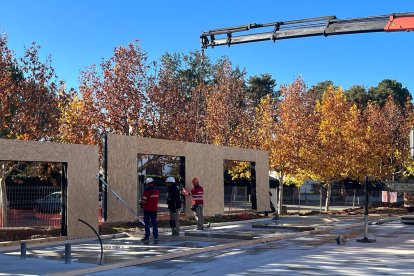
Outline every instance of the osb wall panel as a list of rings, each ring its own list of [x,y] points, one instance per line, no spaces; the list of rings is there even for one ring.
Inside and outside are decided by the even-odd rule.
[[[136,142],[126,136],[116,136],[108,135],[108,183],[130,207],[137,211],[137,192],[137,157]],[[107,221],[132,221],[136,219],[115,197],[112,193],[108,192],[108,197],[107,201],[108,205],[107,216]]]
[[[192,178],[197,177],[204,190],[204,213],[207,215],[222,214],[224,210],[224,168],[222,158],[220,158],[220,147],[210,145],[193,143],[188,143],[186,150],[186,186],[187,190],[191,190],[192,186]],[[191,208],[191,198],[188,198],[186,206]],[[187,214],[191,213],[188,207],[186,211]]]
[[[98,230],[98,222],[97,218],[98,206],[98,183],[96,178],[96,174],[99,170],[98,155],[98,148],[94,146],[63,144],[44,142],[22,141],[14,140],[0,139],[0,160],[27,161],[52,162],[64,162],[68,164],[68,200],[67,204],[68,220],[68,239],[74,238],[93,237],[94,235],[91,229],[82,223],[78,222],[78,219],[82,219]]]
[[[256,162],[257,207],[258,211],[269,210],[268,181],[268,152],[229,147],[225,147],[195,143],[115,135],[108,135],[108,182],[126,202],[137,212],[139,197],[137,186],[137,154],[144,154],[185,156],[186,180],[186,187],[189,191],[192,187],[191,179],[195,177],[199,178],[200,184],[205,189],[205,202],[204,211],[206,215],[222,214],[224,210],[224,160],[235,160]],[[108,196],[108,221],[134,220],[135,219],[113,195]],[[190,199],[187,199],[187,208],[186,213],[190,214]]]

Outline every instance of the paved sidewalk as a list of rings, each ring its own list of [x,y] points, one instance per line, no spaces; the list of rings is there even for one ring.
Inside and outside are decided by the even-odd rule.
[[[301,258],[312,265],[307,270],[315,269],[319,271],[322,264],[308,260],[310,253],[322,255],[326,253],[328,262],[333,262],[330,250],[346,250],[354,245],[356,256],[363,252],[364,245],[359,244],[353,245],[356,236],[362,237],[362,217],[346,216],[317,215],[305,217],[294,216],[282,217],[277,221],[263,219],[233,223],[214,224],[209,230],[201,232],[193,231],[188,231],[178,238],[169,236],[165,233],[160,237],[161,243],[157,245],[143,245],[139,243],[140,236],[133,236],[104,240],[104,247],[105,255],[104,266],[97,266],[99,255],[99,244],[95,241],[85,241],[81,243],[72,245],[72,263],[64,264],[63,258],[64,246],[40,246],[29,250],[27,260],[20,260],[18,251],[11,251],[0,255],[0,273],[29,275],[39,275],[70,272],[74,275],[78,274],[85,269],[97,269],[108,270],[99,273],[111,274],[116,273],[125,274],[150,273],[155,275],[178,274],[230,274],[246,275],[260,272],[263,267],[277,267],[282,266],[290,275],[297,270],[292,270]],[[401,225],[399,222],[370,226],[370,234],[378,236],[378,242],[372,246],[381,245],[387,247],[386,240],[410,238],[403,233],[414,232],[414,226]],[[339,235],[344,235],[351,237],[347,245],[338,247],[333,240]],[[315,228],[317,231],[303,232],[307,228]],[[277,241],[263,243],[258,241],[264,240],[268,241],[282,239]],[[118,269],[120,263],[121,266],[136,265]],[[277,272],[267,272],[267,268],[262,272],[273,274]],[[322,257],[318,257],[321,262],[325,262]],[[371,217],[372,220],[378,220],[378,217]],[[221,232],[223,237],[217,238]],[[193,253],[204,251],[198,255]],[[136,267],[137,262],[143,263]],[[340,258],[334,262],[342,261]],[[330,270],[331,274],[337,274]],[[164,258],[171,260],[160,260]]]

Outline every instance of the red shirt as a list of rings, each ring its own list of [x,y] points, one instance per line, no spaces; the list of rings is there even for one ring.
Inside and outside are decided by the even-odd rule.
[[[194,186],[191,191],[192,199],[193,197],[192,203],[193,205],[198,204],[203,204],[203,202],[204,192],[202,187],[198,185],[199,186]]]
[[[157,212],[158,208],[158,201],[160,193],[161,192],[157,189],[156,189],[154,185],[150,186],[150,187],[144,190],[144,193],[141,200],[142,206],[142,207],[144,210],[145,211],[150,211]]]

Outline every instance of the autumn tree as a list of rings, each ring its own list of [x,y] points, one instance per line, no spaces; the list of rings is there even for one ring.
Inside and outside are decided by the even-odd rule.
[[[341,88],[336,89],[332,86],[329,86],[322,96],[321,100],[316,103],[315,114],[318,118],[319,124],[318,136],[315,138],[319,140],[317,147],[313,149],[312,155],[314,160],[312,171],[319,177],[317,178],[326,183],[327,189],[327,195],[326,199],[325,210],[328,211],[332,185],[333,181],[340,179],[345,176],[348,161],[346,157],[347,156],[348,144],[346,143],[347,135],[349,132],[347,128],[350,117],[351,104],[347,102],[344,94]]]
[[[402,153],[402,156],[406,158],[403,159],[404,170],[402,176],[405,178],[414,175],[414,160],[411,156],[411,152],[410,145],[406,144]],[[410,130],[414,128],[414,107],[411,101],[407,101],[404,109],[405,113],[405,120],[403,129],[402,133],[403,135],[405,134],[409,135],[410,131]],[[409,139],[407,139],[408,141],[409,143]]]
[[[0,82],[2,98],[0,110],[0,121],[2,125],[2,137],[29,140],[44,140],[49,141],[53,140],[57,133],[59,113],[57,95],[57,82],[54,70],[52,66],[50,57],[43,63],[39,58],[39,46],[35,44],[25,50],[24,57],[17,60],[11,50],[7,48],[7,41],[4,37],[0,43],[1,57],[1,62],[3,63]]]
[[[104,133],[112,133],[128,135],[143,135],[147,127],[145,117],[145,108],[147,101],[147,91],[152,84],[153,80],[149,73],[150,67],[147,63],[147,55],[135,41],[127,46],[122,46],[115,48],[113,56],[108,59],[103,61],[99,66],[92,65],[81,73],[79,91],[83,102],[84,114],[94,119],[83,121],[93,129],[93,133],[97,136],[93,140],[100,141],[100,136]]]
[[[309,153],[307,149],[313,142],[314,137],[311,136],[311,130],[309,130],[312,120],[314,105],[314,94],[307,91],[306,85],[303,80],[299,78],[293,83],[287,86],[281,86],[281,99],[276,110],[276,122],[274,128],[274,135],[269,154],[269,162],[271,168],[279,173],[279,204],[278,209],[280,214],[282,210],[283,200],[283,187],[285,177],[298,175],[302,173],[306,170],[306,165],[309,159],[308,155]]]
[[[261,150],[270,152],[273,147],[273,139],[275,136],[275,121],[277,100],[269,94],[261,98],[260,103],[251,111],[247,111],[250,115],[245,117],[238,126],[238,131],[234,132],[233,140],[238,142],[237,147]],[[250,179],[251,175],[251,169],[250,162],[226,162],[230,176],[234,179],[243,178]]]
[[[0,138],[9,137],[11,130],[12,118],[11,118],[15,108],[15,100],[13,96],[17,81],[16,77],[13,73],[13,69],[16,65],[14,60],[12,51],[7,47],[7,37],[3,36],[0,36],[0,110]],[[0,171],[0,224],[3,228],[7,222],[7,200],[5,180],[11,172],[10,168],[5,166],[7,164],[1,164]]]
[[[59,115],[57,89],[57,82],[54,70],[52,66],[50,57],[43,63],[39,57],[39,51],[40,47],[34,43],[30,47],[26,49],[23,57],[18,59],[14,55],[14,53],[7,47],[7,36],[0,36],[0,94],[1,98],[0,105],[0,138],[5,138],[27,140],[53,141],[56,137],[58,128],[58,121]],[[9,163],[2,163],[0,167],[0,207],[2,215],[3,225],[5,228],[7,220],[7,202],[6,187],[5,183],[6,179],[15,168],[17,164]]]
[[[276,100],[269,95],[262,97],[259,104],[255,109],[254,123],[253,128],[251,133],[251,142],[250,144],[252,148],[270,151],[273,146],[273,140],[276,134],[275,131],[277,104]]]
[[[93,102],[89,95],[91,94],[84,93],[83,98],[79,97],[75,90],[65,91],[65,87],[63,85],[59,92],[59,107],[61,111],[61,115],[59,119],[59,141],[64,143],[85,144],[97,144],[97,128],[98,122],[94,116],[97,112],[94,108]]]
[[[372,102],[364,109],[365,131],[365,135],[366,149],[363,153],[366,166],[366,171],[360,176],[371,176],[379,180],[384,180],[391,174],[392,168],[389,164],[389,157],[392,153],[393,149],[393,136],[389,126],[389,119],[387,115],[377,103]]]
[[[211,65],[209,60],[198,52],[192,52],[188,55],[180,54],[166,54],[161,57],[161,64],[155,80],[155,84],[149,92],[149,108],[152,120],[150,124],[152,136],[159,138],[186,141],[197,141],[201,142],[205,137],[204,133],[205,101],[205,96],[207,91]]]
[[[210,143],[218,145],[233,146],[240,146],[238,139],[238,132],[242,131],[241,122],[247,119],[249,110],[245,98],[244,80],[245,72],[233,68],[230,60],[225,58],[219,61],[213,68],[214,83],[209,89],[207,96],[207,102],[206,129]]]
[[[408,157],[408,137],[409,129],[406,124],[408,117],[403,106],[400,105],[391,98],[393,97],[389,97],[382,109],[382,113],[384,114],[385,118],[385,129],[391,139],[391,147],[388,152],[387,155],[388,162],[384,163],[384,167],[389,167],[389,172],[388,179],[394,180],[402,174],[404,170],[404,162]]]
[[[15,60],[13,52],[8,48],[6,36],[0,36],[0,99],[1,97],[0,106],[0,138],[6,138],[12,136],[13,128],[13,116],[16,112],[17,106],[17,100],[15,96],[15,92],[17,89],[17,85],[19,81],[23,78],[22,73],[17,68],[17,61]]]

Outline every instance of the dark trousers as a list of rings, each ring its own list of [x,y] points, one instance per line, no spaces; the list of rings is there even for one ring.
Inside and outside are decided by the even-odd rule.
[[[157,216],[157,212],[149,211],[145,211],[144,209],[144,215],[145,233],[145,239],[148,239],[150,236],[150,225],[152,225],[153,231],[153,235],[154,239],[158,239],[158,235]]]

